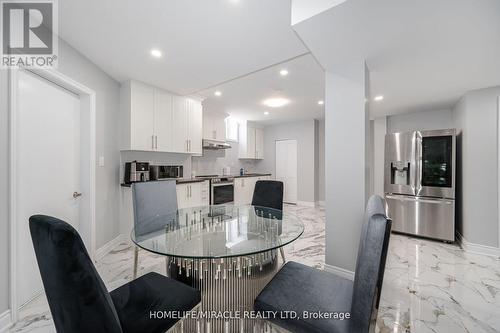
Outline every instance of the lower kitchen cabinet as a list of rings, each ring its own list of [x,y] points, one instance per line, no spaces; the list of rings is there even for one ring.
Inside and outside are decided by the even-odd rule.
[[[178,207],[179,209],[209,205],[209,198],[208,181],[203,181],[205,182],[201,182],[182,184],[177,184],[177,199]]]
[[[257,176],[253,177],[241,177],[235,178],[234,183],[234,203],[238,205],[247,205],[251,204],[253,196],[255,185],[258,180],[269,180],[271,176]]]

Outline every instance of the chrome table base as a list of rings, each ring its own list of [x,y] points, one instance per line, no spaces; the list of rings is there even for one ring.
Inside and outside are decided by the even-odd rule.
[[[278,270],[278,258],[276,249],[262,253],[240,257],[217,259],[195,259],[169,258],[167,265],[167,271],[169,276],[185,283],[201,291],[201,304],[195,311],[208,317],[192,319],[187,318],[177,325],[173,332],[204,333],[219,332],[223,333],[236,332],[261,332],[264,326],[261,320],[249,318],[249,311],[253,310],[253,304],[256,297]]]

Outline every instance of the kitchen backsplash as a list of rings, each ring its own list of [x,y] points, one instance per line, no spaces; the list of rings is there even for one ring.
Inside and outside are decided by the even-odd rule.
[[[229,167],[232,175],[239,174],[240,167],[244,169],[248,172],[262,172],[259,169],[260,160],[242,160],[238,159],[238,143],[231,143],[232,148],[223,150],[203,150],[203,156],[192,156],[192,169],[197,175],[222,174],[223,167]]]

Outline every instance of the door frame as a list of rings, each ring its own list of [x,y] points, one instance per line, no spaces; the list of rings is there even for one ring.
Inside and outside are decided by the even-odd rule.
[[[274,148],[275,154],[274,152],[275,158],[275,163],[274,167],[275,171],[275,177],[277,180],[277,162],[278,162],[276,146],[278,142],[287,141],[293,141],[295,142],[296,150],[296,161],[297,165],[296,166],[296,189],[297,193],[296,202],[294,203],[288,203],[298,205],[300,201],[298,199],[298,188],[299,184],[298,179],[299,174],[298,165],[298,145],[299,143],[297,139],[291,138],[289,139],[281,139],[275,140]]]
[[[9,283],[11,320],[14,323],[18,321],[19,308],[17,290],[17,226],[15,222],[17,218],[16,214],[17,200],[17,185],[16,181],[17,173],[17,139],[17,111],[18,81],[19,72],[24,71],[38,76],[78,95],[80,99],[81,114],[88,113],[84,123],[80,122],[81,132],[85,137],[80,146],[87,146],[87,150],[80,150],[84,158],[81,163],[88,166],[88,170],[83,172],[84,178],[81,186],[87,188],[88,198],[80,207],[80,212],[84,211],[89,220],[85,226],[87,230],[87,239],[90,245],[89,251],[91,258],[94,258],[96,249],[95,224],[95,184],[96,162],[96,95],[95,91],[77,82],[56,70],[42,69],[30,69],[20,68],[18,69],[10,69],[8,74],[9,86],[9,174],[9,202],[10,256],[10,279]]]

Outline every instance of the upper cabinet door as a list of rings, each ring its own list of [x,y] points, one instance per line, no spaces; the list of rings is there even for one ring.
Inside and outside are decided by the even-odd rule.
[[[173,151],[181,153],[187,153],[189,146],[188,139],[189,107],[189,103],[187,98],[182,97],[178,96],[173,96],[173,124],[172,133]]]
[[[137,82],[131,82],[130,104],[131,110],[131,127],[130,148],[133,150],[153,150],[155,146],[154,129],[154,88]]]
[[[255,128],[255,158],[258,159],[263,159],[264,157],[264,136],[263,129],[259,128]]]
[[[256,129],[252,127],[247,127],[247,158],[253,159],[256,158],[256,144],[255,146],[256,138]]]
[[[225,115],[221,114],[222,115],[218,115],[215,119],[214,128],[215,126],[215,138],[216,140],[225,141],[226,139],[226,128]]]
[[[195,100],[189,99],[188,102],[189,106],[188,131],[188,152],[195,154],[202,154],[202,133],[203,117],[202,106],[201,102]]]
[[[154,127],[155,143],[155,150],[167,152],[174,150],[173,143],[173,137],[172,133],[173,125],[173,98],[171,94],[159,89],[155,89]]]
[[[207,112],[203,112],[203,139],[207,139],[211,140],[215,138],[214,122],[213,115]]]

